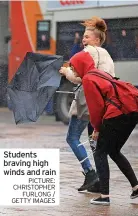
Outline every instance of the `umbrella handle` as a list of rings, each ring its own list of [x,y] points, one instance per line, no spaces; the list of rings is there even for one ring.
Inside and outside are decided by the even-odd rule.
[[[60,93],[67,94],[74,94],[74,92],[64,91],[56,91],[56,93]]]

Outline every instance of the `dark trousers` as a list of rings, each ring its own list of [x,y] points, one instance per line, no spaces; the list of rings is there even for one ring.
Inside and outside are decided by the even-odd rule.
[[[120,151],[138,122],[138,113],[131,113],[127,115],[122,115],[112,118],[104,120],[102,125],[101,126],[100,131],[94,156],[96,167],[100,181],[100,189],[102,194],[109,194],[109,177],[110,179],[109,168],[108,160],[107,156],[109,155],[111,158],[117,165],[121,171],[126,177],[130,183],[132,187],[136,186],[138,183],[138,181],[132,168],[130,164],[126,158]]]
[[[88,124],[87,130],[88,128],[88,136],[91,136],[93,132],[93,128],[90,122]]]

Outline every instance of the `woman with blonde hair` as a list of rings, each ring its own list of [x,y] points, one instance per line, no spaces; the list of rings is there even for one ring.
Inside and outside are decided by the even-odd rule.
[[[71,118],[70,120],[69,127],[66,140],[72,149],[74,153],[80,162],[84,172],[85,178],[83,185],[78,189],[78,192],[86,190],[93,192],[99,192],[99,184],[98,177],[89,160],[86,150],[84,146],[80,141],[80,137],[82,133],[87,126],[89,122],[89,114],[86,103],[82,86],[81,86],[76,93],[75,99],[72,103],[70,111]],[[91,19],[87,20],[81,24],[85,26],[85,30],[82,41],[84,48],[84,52],[89,52],[95,64],[95,67],[108,73],[115,77],[114,70],[114,64],[112,59],[109,54],[105,49],[101,48],[101,46],[104,42],[106,37],[105,33],[107,29],[106,24],[104,20],[98,17],[92,17]],[[73,72],[73,68],[69,67],[63,67],[59,70],[61,74],[65,75],[68,80],[76,84],[81,84],[81,78],[75,76]]]

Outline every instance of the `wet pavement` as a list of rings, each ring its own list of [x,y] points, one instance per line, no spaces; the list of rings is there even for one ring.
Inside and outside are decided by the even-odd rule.
[[[131,190],[130,186],[126,179],[123,175],[118,169],[116,165],[109,159],[110,163],[111,177],[110,186],[111,190],[111,205],[102,207],[103,206],[94,206],[89,203],[90,199],[99,195],[95,194],[78,193],[77,189],[83,182],[84,178],[81,172],[81,167],[66,143],[65,139],[68,126],[66,126],[60,122],[56,122],[53,116],[41,116],[37,123],[30,124],[25,124],[17,126],[15,125],[12,113],[8,109],[2,108],[0,110],[0,144],[1,148],[60,148],[60,205],[56,207],[43,207],[39,206],[31,207],[19,207],[15,208],[7,207],[0,207],[0,216],[6,215],[7,216],[138,216],[138,198],[132,201],[129,197]],[[127,142],[122,151],[127,157],[131,163],[138,177],[138,126],[133,132],[130,138]],[[86,145],[90,159],[93,164],[93,160],[89,146],[88,142]],[[87,131],[85,131],[82,137],[82,141],[87,141]]]

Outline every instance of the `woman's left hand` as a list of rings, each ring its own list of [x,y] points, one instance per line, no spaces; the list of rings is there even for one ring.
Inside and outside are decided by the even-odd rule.
[[[97,141],[99,134],[100,133],[94,130],[92,134],[92,139],[95,141]]]
[[[66,76],[66,74],[68,70],[66,67],[61,67],[59,71],[61,74]]]

